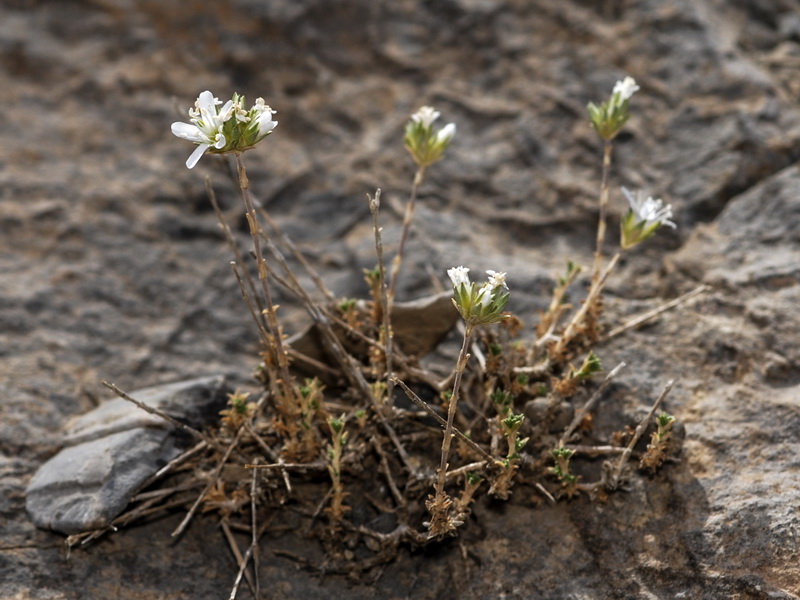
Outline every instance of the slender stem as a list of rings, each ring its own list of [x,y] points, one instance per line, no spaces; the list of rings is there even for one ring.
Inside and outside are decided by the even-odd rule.
[[[257,521],[258,474],[254,470],[252,474],[250,496],[251,504],[250,508],[251,512],[251,530],[252,534],[251,543],[248,552],[252,551],[253,569],[253,573],[255,580],[255,588],[256,586],[255,597],[258,598],[262,595],[260,593],[259,564],[259,557]],[[258,462],[258,457],[255,461]]]
[[[374,197],[368,197],[370,211],[372,215],[375,241],[376,253],[378,262],[380,297],[382,320],[384,348],[384,356],[386,365],[387,389],[386,401],[389,406],[393,405],[394,380],[393,367],[393,334],[391,321],[389,293],[386,284],[386,273],[384,261],[382,238],[381,233],[382,229],[379,223],[379,211],[381,190],[377,189]]]
[[[587,412],[592,409],[594,405],[600,397],[602,393],[623,367],[627,366],[625,362],[621,362],[611,371],[607,375],[602,383],[580,410],[577,411],[572,421],[564,431],[557,446],[564,447],[571,437],[575,430],[579,426]]]
[[[384,407],[378,404],[368,383],[361,372],[359,363],[350,355],[334,332],[324,310],[313,300],[299,283],[280,252],[270,240],[265,237],[265,242],[274,259],[280,264],[291,285],[286,287],[295,293],[302,301],[306,310],[318,327],[324,341],[341,367],[343,372],[356,389],[360,390],[374,407],[384,429],[387,433],[409,473],[415,472],[407,452],[402,445],[395,431],[386,419]],[[264,272],[268,270],[265,262],[263,262]]]
[[[557,326],[563,313],[570,309],[569,305],[564,303],[564,299],[568,290],[580,272],[581,267],[570,268],[562,283],[555,286],[550,304],[547,310],[541,319],[537,329],[538,336],[529,349],[527,355],[527,363],[531,364],[536,360],[541,349],[551,338],[553,332]]]
[[[440,465],[437,475],[437,482],[435,486],[435,494],[437,500],[444,498],[444,491],[448,461],[451,443],[454,436],[453,431],[453,426],[456,409],[459,397],[460,385],[469,357],[468,351],[474,326],[467,322],[462,345],[459,355],[456,367],[456,371],[452,394],[450,398],[447,421],[444,432],[442,446]]]
[[[651,320],[660,314],[710,289],[707,284],[702,284],[689,292],[650,311],[648,311],[624,323],[607,334],[603,339],[604,342],[628,330],[636,327]]]
[[[231,267],[240,289],[242,297],[259,331],[262,342],[267,348],[270,340],[270,335],[264,322],[263,315],[263,309],[258,309],[255,300],[258,300],[256,294],[250,295],[251,292],[245,287],[244,281],[239,268],[235,261],[230,261]]]
[[[577,327],[583,322],[588,312],[596,302],[603,288],[608,277],[615,267],[621,256],[621,252],[617,252],[613,257],[601,275],[593,280],[588,294],[580,309],[575,314],[560,337],[554,349],[554,354],[558,355],[565,350],[567,346],[575,336]]]
[[[610,140],[605,140],[603,154],[601,186],[599,201],[599,218],[592,276],[593,283],[600,277],[602,267],[603,247],[606,230],[606,219],[609,196],[609,175],[611,163],[612,151],[612,144]]]
[[[244,265],[245,261],[233,234],[218,203],[210,178],[206,176],[205,181],[206,191],[229,247],[234,255],[237,264]],[[249,271],[244,270],[243,274],[247,283],[248,289],[259,309],[257,314],[261,315],[259,321],[263,324],[263,308],[256,292],[256,288],[252,277]],[[264,325],[259,324],[259,328],[263,329]],[[242,292],[245,295],[244,289]]]
[[[414,215],[418,189],[424,178],[425,166],[419,166],[413,179],[411,191],[406,207],[398,250],[392,262],[389,280],[388,290],[385,290],[385,272],[382,259],[382,245],[380,241],[380,230],[378,226],[377,211],[379,200],[379,190],[373,203],[371,199],[370,204],[373,215],[375,229],[376,243],[379,253],[380,282],[382,295],[381,300],[383,306],[386,366],[387,370],[387,403],[390,407],[393,403],[393,393],[394,389],[392,357],[393,353],[393,331],[391,325],[391,318],[396,292],[397,279],[402,263],[406,244]]]
[[[123,399],[134,404],[138,407],[147,412],[163,419],[172,425],[192,435],[217,449],[220,446],[215,441],[208,437],[200,431],[176,419],[167,413],[157,408],[148,405],[132,397],[114,384],[106,381],[102,381],[103,385],[112,391],[118,396]]]
[[[675,385],[676,380],[669,380],[645,417],[641,420],[636,429],[632,438],[619,458],[613,471],[610,476],[608,483],[611,489],[615,489],[624,470],[627,461],[634,447],[642,435],[645,431],[650,420],[663,401]]]
[[[279,369],[284,386],[289,386],[291,381],[287,355],[284,348],[279,325],[269,286],[266,262],[263,256],[259,234],[260,230],[256,213],[249,189],[249,183],[240,153],[235,153],[240,188],[255,252],[259,278],[265,302],[265,310],[271,333]]]
[[[445,429],[448,422],[439,415],[401,380],[395,378],[395,382],[399,385],[410,399],[432,417]],[[456,435],[468,446],[474,451],[485,459],[489,463],[493,464],[495,461],[494,457],[456,428],[454,426],[451,431]]]
[[[400,241],[397,253],[393,260],[388,293],[389,305],[390,310],[393,303],[396,291],[397,278],[403,259],[406,243],[410,229],[411,224],[413,220],[418,189],[424,179],[425,170],[425,166],[419,166],[414,178],[410,195],[405,211]]]
[[[293,242],[283,231],[276,222],[262,206],[261,213],[269,226],[273,230],[279,241],[285,245],[296,259],[303,267],[316,286],[319,291],[325,296],[327,300],[333,303],[336,299],[333,293],[324,283],[318,272],[315,270]]]
[[[238,445],[244,428],[239,427],[233,441],[229,444],[210,477],[202,493],[196,499],[194,503],[182,521],[170,536],[177,537],[182,533],[191,521],[203,500],[218,478],[225,464],[233,451]]]
[[[482,471],[486,467],[488,463],[484,460],[471,463],[450,471],[447,474],[447,478],[451,479],[470,472],[475,471]]]
[[[287,287],[301,299],[306,310],[317,325],[327,347],[332,353],[334,358],[339,364],[343,372],[353,385],[357,389],[368,399],[375,409],[382,426],[389,436],[408,472],[415,473],[414,468],[407,453],[394,430],[387,420],[383,406],[379,405],[368,383],[361,372],[359,363],[350,355],[334,332],[324,310],[313,300],[299,283],[280,252],[269,239],[265,237],[265,242],[274,259],[280,264],[291,285]],[[267,270],[266,262],[262,262],[265,273]]]

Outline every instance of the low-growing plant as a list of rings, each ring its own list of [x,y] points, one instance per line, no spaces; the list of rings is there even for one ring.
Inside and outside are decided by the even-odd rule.
[[[232,154],[250,239],[255,277],[230,227],[221,219],[222,228],[235,256],[234,271],[260,339],[260,360],[255,374],[261,389],[233,394],[218,427],[159,474],[198,481],[204,491],[191,495],[192,485],[162,486],[163,494],[149,494],[147,511],[184,504],[190,508],[174,535],[183,531],[198,510],[217,511],[240,568],[231,596],[235,596],[243,575],[252,589],[258,589],[257,568],[247,571],[266,526],[265,514],[281,510],[297,513],[328,551],[325,570],[356,575],[393,559],[401,544],[426,545],[455,534],[471,518],[481,519],[477,503],[482,493],[507,501],[517,485],[551,500],[585,494],[592,498],[623,486],[633,454],[642,468],[655,472],[669,457],[673,417],[662,413],[645,453],[635,454],[634,446],[674,383],[670,381],[626,445],[581,445],[599,397],[624,366],[620,364],[596,382],[603,370],[597,350],[603,338],[603,289],[623,254],[634,250],[663,226],[673,227],[671,206],[641,193],[622,190],[629,207],[621,221],[619,249],[608,259],[605,254],[613,141],[629,118],[630,100],[639,88],[630,76],[617,83],[606,103],[588,105],[590,121],[603,143],[597,238],[588,291],[578,306],[567,299],[583,268],[571,260],[555,283],[551,301],[535,325],[526,326],[506,308],[513,305],[513,275],[489,270],[485,281],[472,281],[464,265],[445,269],[451,283],[453,308],[460,316],[461,348],[449,373],[421,365],[419,357],[406,353],[394,330],[397,286],[419,189],[428,170],[444,157],[456,134],[455,124],[435,128],[439,113],[426,105],[410,117],[402,139],[416,166],[396,251],[387,270],[380,221],[380,190],[367,198],[375,227],[376,267],[365,274],[371,292],[367,299],[336,298],[267,211],[252,196],[242,154],[276,131],[275,112],[260,98],[247,110],[244,97],[236,94],[224,104],[208,91],[201,93],[186,123],[174,123],[172,133],[197,145],[186,164],[191,170],[204,154]],[[305,308],[327,359],[312,358],[294,350],[284,333],[273,297],[274,285],[282,286]],[[573,472],[574,461],[597,454],[610,457],[591,482]],[[314,284],[313,291],[304,288],[283,254],[292,255]],[[230,531],[233,526],[252,535],[248,549],[243,555]],[[144,512],[136,503],[114,523],[118,525]],[[572,413],[569,424],[553,431],[565,404]],[[355,559],[351,550],[360,542],[372,555]],[[391,527],[372,528],[379,515],[388,516]],[[534,418],[525,411],[528,404],[540,407]],[[222,218],[209,183],[209,198]],[[328,519],[316,519],[323,509]]]

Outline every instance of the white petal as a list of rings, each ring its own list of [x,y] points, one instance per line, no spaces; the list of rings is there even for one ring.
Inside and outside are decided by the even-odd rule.
[[[622,191],[626,198],[632,211],[638,215],[641,211],[643,201],[641,191],[638,191],[636,195],[630,192],[626,187],[621,187]]]
[[[620,93],[620,100],[623,101],[630,99],[634,93],[640,89],[640,88],[632,77],[627,76],[622,80],[617,82],[614,87],[612,93]]]
[[[271,111],[264,111],[260,116],[258,120],[258,126],[259,136],[264,136],[268,133],[274,129],[278,122],[271,120]]]
[[[224,148],[227,142],[225,137],[222,133],[218,133],[215,137],[213,146],[217,149],[220,149]]]
[[[219,115],[220,123],[227,121],[233,114],[231,110],[233,106],[233,101],[229,99],[222,107],[219,111]]]
[[[174,135],[182,139],[194,142],[200,142],[205,141],[205,137],[199,129],[194,125],[182,122],[176,122],[171,125],[171,130]]]
[[[192,169],[203,155],[209,148],[209,144],[200,144],[190,156],[187,160],[186,163],[187,168]]]
[[[492,302],[493,296],[494,288],[491,283],[486,283],[479,289],[478,294],[480,301],[481,306],[485,308]]]
[[[213,95],[209,90],[204,91],[198,96],[197,103],[198,108],[206,111],[213,114],[216,113],[215,104],[215,99]]]
[[[491,284],[493,288],[502,287],[508,289],[506,282],[506,272],[498,272],[491,270],[487,270],[486,272],[489,277],[489,284]]]
[[[449,123],[441,130],[437,133],[436,140],[437,143],[445,143],[450,141],[454,136],[456,131],[456,127],[454,123]]]
[[[447,273],[450,278],[452,282],[454,287],[458,287],[461,284],[470,285],[468,273],[469,273],[469,268],[461,266],[448,269]]]
[[[415,113],[411,117],[414,122],[422,124],[426,128],[431,126],[431,125],[440,115],[440,113],[429,106],[423,106]]]

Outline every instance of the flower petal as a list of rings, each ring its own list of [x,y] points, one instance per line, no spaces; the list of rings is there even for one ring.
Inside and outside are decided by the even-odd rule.
[[[616,94],[619,93],[621,102],[628,100],[632,97],[634,93],[640,89],[633,78],[627,75],[623,80],[617,81],[613,89],[612,94]]]
[[[196,103],[198,108],[207,111],[208,113],[215,114],[216,112],[215,103],[215,99],[213,95],[210,91],[206,90],[199,95]]]
[[[470,269],[459,265],[459,267],[448,269],[447,273],[450,278],[452,282],[454,287],[457,288],[463,284],[469,286],[470,282],[468,274]]]
[[[225,122],[230,119],[233,114],[232,108],[234,104],[232,100],[229,100],[223,105],[219,111],[218,119],[220,124]]]
[[[439,144],[448,143],[452,139],[455,134],[456,130],[456,125],[453,123],[449,123],[437,133],[436,138],[436,143]]]
[[[266,135],[274,129],[279,122],[271,120],[272,113],[269,111],[265,111],[261,113],[258,119],[258,134],[260,137]]]
[[[216,134],[213,146],[217,149],[221,149],[226,146],[227,142],[225,135],[220,132]]]
[[[171,130],[174,135],[180,138],[193,142],[203,142],[206,138],[198,128],[197,126],[182,122],[176,122],[171,125]]]
[[[200,144],[190,156],[187,160],[186,163],[187,168],[192,169],[196,165],[199,160],[208,149],[210,147],[209,144]]]
[[[506,272],[497,272],[493,270],[487,270],[486,272],[489,277],[489,284],[491,284],[492,288],[505,287],[503,288],[508,289],[506,282]]]
[[[440,115],[440,113],[429,106],[424,106],[411,116],[412,121],[420,124],[425,128],[429,128],[432,124]]]

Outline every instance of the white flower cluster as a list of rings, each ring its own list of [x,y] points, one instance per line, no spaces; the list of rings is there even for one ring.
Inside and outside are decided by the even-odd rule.
[[[460,266],[449,269],[447,272],[453,284],[454,292],[454,303],[464,319],[473,324],[480,324],[496,322],[503,318],[502,314],[509,297],[506,282],[506,273],[487,270],[488,281],[479,287],[470,281],[468,268]]]
[[[241,152],[252,147],[271,132],[278,123],[271,118],[275,112],[260,97],[249,111],[244,109],[244,97],[236,94],[224,104],[209,91],[204,91],[199,96],[193,108],[188,110],[190,123],[176,122],[171,125],[172,134],[199,145],[186,162],[186,166],[191,169],[208,150],[215,153]]]

